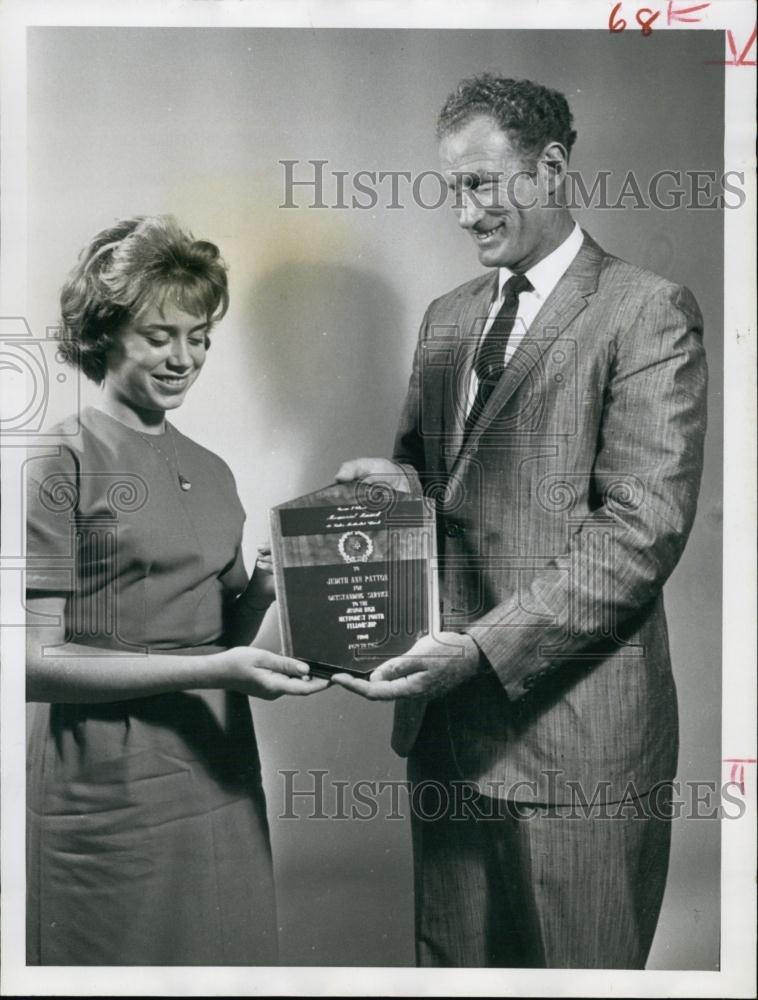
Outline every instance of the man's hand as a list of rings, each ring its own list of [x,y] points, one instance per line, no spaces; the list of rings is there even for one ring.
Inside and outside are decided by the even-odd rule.
[[[337,482],[344,483],[359,480],[370,483],[380,483],[400,492],[411,492],[411,485],[404,469],[397,463],[385,458],[377,457],[363,457],[345,462],[340,466],[335,477]]]
[[[407,653],[387,661],[373,671],[367,681],[347,674],[336,674],[331,677],[333,682],[370,700],[395,700],[403,698],[435,698],[441,696],[478,674],[486,672],[489,668],[481,658],[479,649],[470,635],[453,632],[441,632],[436,637],[424,636]]]

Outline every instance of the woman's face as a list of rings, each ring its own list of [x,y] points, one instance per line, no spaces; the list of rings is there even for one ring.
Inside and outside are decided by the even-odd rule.
[[[117,402],[134,410],[163,411],[179,407],[196,379],[205,360],[210,326],[207,319],[188,314],[167,299],[161,304],[149,305],[125,325],[109,358],[103,387]]]

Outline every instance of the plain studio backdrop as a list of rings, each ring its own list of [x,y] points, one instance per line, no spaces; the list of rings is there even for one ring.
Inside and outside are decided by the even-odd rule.
[[[356,192],[351,179],[359,170],[420,172],[437,168],[434,116],[460,78],[486,70],[535,79],[567,94],[579,133],[571,163],[590,187],[596,171],[607,170],[612,204],[628,171],[633,170],[643,189],[657,170],[723,170],[723,68],[705,62],[722,58],[723,36],[716,32],[625,32],[244,29],[38,28],[28,34],[28,319],[37,335],[57,322],[57,291],[85,241],[116,217],[172,212],[198,236],[217,241],[230,267],[231,308],[215,334],[205,371],[175,420],[178,427],[228,460],[248,515],[244,548],[250,569],[257,543],[267,538],[269,507],[329,483],[344,458],[390,452],[419,322],[430,299],[481,272],[470,238],[458,229],[451,208],[415,205],[404,181],[393,204],[390,180],[375,184],[379,201],[372,209],[340,208],[335,172],[346,171],[345,202]],[[407,797],[393,814],[389,789],[380,794],[375,819],[338,818],[356,803],[341,783],[402,781],[405,765],[388,749],[391,709],[332,689],[316,698],[253,704],[267,787],[279,896],[282,961],[294,965],[412,965],[412,875]],[[717,209],[627,208],[578,210],[574,215],[605,249],[692,288],[704,313],[711,384],[706,466],[697,519],[683,558],[665,590],[681,719],[680,781],[720,782],[722,259],[723,216]],[[719,953],[719,824],[715,819],[681,818],[675,822],[669,881],[650,968],[715,969]],[[324,160],[323,208],[312,208],[313,188],[297,187],[287,209],[283,160],[296,160],[295,179],[313,178],[312,160]],[[314,771],[326,772],[320,819],[313,797],[290,804],[298,818],[282,819],[288,780],[298,790],[314,788]],[[276,646],[277,622],[269,615],[260,642]],[[431,179],[420,191],[425,204],[435,203],[440,190]],[[51,402],[50,419],[62,417],[69,398],[62,394]]]

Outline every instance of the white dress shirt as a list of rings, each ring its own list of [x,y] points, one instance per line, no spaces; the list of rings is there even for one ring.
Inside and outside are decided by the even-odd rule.
[[[572,232],[559,246],[525,273],[532,286],[532,290],[522,292],[519,297],[519,303],[514,324],[508,339],[503,364],[507,365],[540,309],[578,253],[583,241],[583,233],[576,222]],[[480,338],[481,343],[491,327],[503,303],[503,291],[505,283],[515,273],[506,267],[499,267],[498,272],[498,294],[492,304]],[[470,412],[477,395],[478,380],[472,364],[468,387],[466,413]]]

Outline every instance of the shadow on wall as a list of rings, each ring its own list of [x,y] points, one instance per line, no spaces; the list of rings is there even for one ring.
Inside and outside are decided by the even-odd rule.
[[[410,833],[407,821],[388,822],[383,813],[372,820],[335,817],[331,791],[325,794],[326,819],[306,818],[310,804],[297,801],[304,813],[298,821],[281,819],[284,772],[296,772],[295,787],[311,787],[313,771],[325,771],[329,790],[332,782],[403,780],[406,766],[389,750],[391,708],[366,702],[337,688],[310,699],[285,699],[253,707],[269,811],[277,888],[282,963],[290,965],[407,966],[413,964],[413,906]],[[410,368],[411,332],[406,327],[400,299],[390,285],[371,271],[339,264],[300,260],[276,267],[258,276],[242,298],[247,321],[254,332],[242,357],[255,370],[270,443],[283,467],[291,464],[291,492],[283,500],[329,483],[342,460],[362,454],[389,454]],[[271,614],[255,645],[278,648],[278,628]],[[288,489],[281,474],[276,489]]]
[[[255,358],[250,360],[266,374],[263,394],[274,447],[291,450],[294,440],[304,446],[297,475],[297,489],[303,493],[330,482],[341,461],[359,454],[389,454],[410,366],[403,328],[400,300],[390,285],[373,274],[342,265],[295,261],[265,274],[250,288],[248,314],[257,334],[250,342]]]

